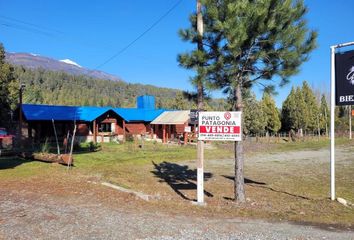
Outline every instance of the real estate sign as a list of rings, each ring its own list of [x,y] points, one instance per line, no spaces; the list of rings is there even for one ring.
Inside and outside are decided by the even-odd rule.
[[[241,112],[199,112],[199,123],[198,130],[199,128],[198,140],[224,141],[242,141],[241,120]]]
[[[185,126],[184,131],[184,132],[189,133],[191,132],[191,126]]]

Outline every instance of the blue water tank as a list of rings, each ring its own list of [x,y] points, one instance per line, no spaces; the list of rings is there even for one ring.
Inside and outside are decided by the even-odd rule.
[[[137,97],[137,108],[144,109],[155,109],[155,97],[153,96],[148,95],[145,95]]]

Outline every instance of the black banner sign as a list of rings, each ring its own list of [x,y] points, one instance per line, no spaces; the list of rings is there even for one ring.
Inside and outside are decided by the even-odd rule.
[[[198,124],[198,117],[199,113],[198,110],[197,110],[194,109],[190,110],[190,123],[193,124]]]
[[[336,105],[354,105],[354,50],[349,51],[342,53],[336,53],[335,58],[335,63],[336,95]]]

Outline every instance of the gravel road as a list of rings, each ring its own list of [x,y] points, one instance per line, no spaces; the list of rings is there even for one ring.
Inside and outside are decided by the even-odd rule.
[[[2,189],[0,193],[0,239],[354,239],[354,232],[342,231],[331,229],[322,229],[311,226],[302,226],[285,223],[275,223],[253,220],[209,218],[199,218],[184,216],[176,216],[160,213],[164,211],[146,211],[142,208],[124,207],[128,205],[140,203],[130,195],[120,207],[119,201],[112,204],[100,200],[95,191],[86,190],[85,194],[62,196],[56,196],[35,192],[31,190],[9,191]]]

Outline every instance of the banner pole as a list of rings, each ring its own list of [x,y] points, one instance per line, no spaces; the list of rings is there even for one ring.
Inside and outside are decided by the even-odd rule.
[[[332,45],[331,50],[331,99],[330,114],[331,118],[330,125],[330,176],[331,180],[330,187],[331,196],[331,200],[335,200],[335,51],[336,47]]]
[[[200,204],[204,204],[204,141],[200,141],[198,138],[198,151],[197,158],[198,156],[197,163],[197,202]],[[201,0],[197,0],[196,4],[197,10],[197,21],[198,43],[198,49],[199,51],[203,51],[203,46],[202,42],[203,38],[203,24],[202,5]],[[203,110],[203,93],[204,89],[203,82],[199,82],[201,83],[198,83],[198,110],[201,111]],[[200,133],[199,124],[198,125],[198,134]]]
[[[200,204],[204,204],[204,141],[198,140],[197,147],[198,151],[197,156],[198,160],[197,158],[197,202]]]

